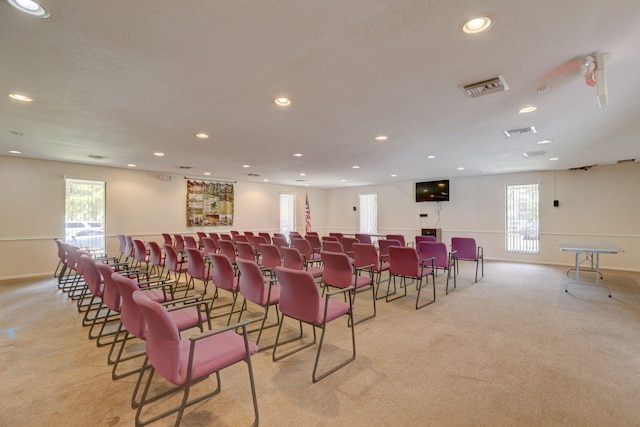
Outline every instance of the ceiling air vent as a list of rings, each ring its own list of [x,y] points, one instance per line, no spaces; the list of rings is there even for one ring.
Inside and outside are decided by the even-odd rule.
[[[537,133],[537,130],[532,126],[528,127],[518,129],[506,130],[505,129],[504,134],[508,137],[516,136],[520,135],[533,134]]]
[[[617,162],[618,164],[627,163],[631,163],[635,162],[635,159],[621,159],[623,160],[618,160]]]
[[[190,166],[180,166],[177,168],[185,170],[189,170],[193,168]]]
[[[247,174],[246,175],[246,176],[251,177],[259,177],[260,175],[256,173],[249,173]]]
[[[475,83],[459,86],[466,96],[473,98],[497,92],[507,91],[509,88],[504,79],[502,75],[497,76],[497,77],[487,80]]]
[[[530,152],[524,152],[523,155],[528,158],[544,156],[547,153],[544,151],[532,151]]]
[[[106,158],[105,156],[97,155],[89,155],[88,157],[95,160],[102,160]]]

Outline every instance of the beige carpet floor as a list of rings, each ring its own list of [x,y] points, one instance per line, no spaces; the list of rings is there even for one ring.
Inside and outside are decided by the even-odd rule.
[[[437,279],[438,302],[418,311],[414,309],[415,289],[410,288],[409,296],[389,303],[379,300],[377,317],[356,326],[357,359],[315,385],[310,379],[316,349],[310,348],[274,364],[269,350],[252,357],[262,426],[634,426],[640,425],[640,273],[604,271],[604,282],[612,289],[611,299],[603,288],[570,284],[568,294],[563,290],[567,280],[564,267],[496,262],[486,262],[484,280],[473,284],[473,264],[463,264],[456,292],[444,296],[444,276]],[[108,347],[97,348],[94,341],[89,341],[74,302],[58,290],[54,279],[0,283],[0,342],[1,426],[133,426],[134,413],[129,404],[136,377],[111,381],[111,368],[106,365]],[[253,416],[245,364],[239,364],[222,372],[222,393],[186,410],[182,426],[249,426]],[[333,324],[327,335],[327,363],[344,354],[349,343],[345,321]],[[369,300],[359,295],[355,312],[363,313],[369,309]],[[261,345],[269,344],[275,336],[275,327],[262,338]],[[214,385],[209,379],[198,385],[199,390]],[[154,424],[159,426],[172,425],[173,417]],[[593,282],[593,273],[583,277]]]

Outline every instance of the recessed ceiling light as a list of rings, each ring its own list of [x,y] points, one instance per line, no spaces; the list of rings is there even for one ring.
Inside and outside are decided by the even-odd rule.
[[[519,113],[522,114],[529,113],[534,111],[538,109],[537,108],[536,106],[527,106],[520,109],[519,108]]]
[[[212,175],[211,174],[210,172],[204,172],[203,175],[208,176]]]
[[[430,155],[426,157],[429,159],[434,159],[437,157],[433,155]]]
[[[560,159],[557,157],[552,157],[554,158],[549,158],[550,161],[556,161]]]
[[[540,140],[542,141],[538,141],[537,144],[546,144],[554,142],[551,140]]]
[[[9,97],[15,100],[23,102],[31,102],[34,100],[33,99],[25,95],[20,94],[16,93],[11,93],[7,95],[9,96]]]
[[[306,176],[306,173],[300,173],[299,176]]]
[[[377,141],[384,141],[388,140],[388,136],[383,135],[379,135],[374,138]]]
[[[358,169],[361,167],[357,165],[353,165],[352,168],[353,169]]]
[[[397,177],[397,174],[392,174],[389,176],[393,177]]]
[[[343,183],[348,181],[345,179],[341,179],[340,182],[344,182]]]
[[[131,163],[126,165],[129,167],[134,168],[138,165],[134,164]]]
[[[275,104],[281,106],[288,106],[291,104],[291,100],[289,98],[283,97],[279,97],[274,100],[274,102]]]
[[[37,3],[31,0],[7,0],[10,5],[23,12],[29,14],[42,18],[46,18],[50,16],[50,12],[46,10],[41,6]]]
[[[463,170],[466,168],[462,167],[458,167],[457,170]]]
[[[294,152],[293,157],[301,157],[304,155],[301,153],[295,153]]]
[[[154,152],[153,154],[156,156],[161,157],[165,155],[164,153],[160,152]]]
[[[269,179],[263,179],[264,182],[269,182]]]
[[[491,18],[487,16],[477,16],[467,20],[462,27],[463,32],[467,34],[475,34],[483,32],[489,29],[494,24]]]
[[[10,150],[9,153],[14,154],[23,154],[19,151],[15,150]]]
[[[250,165],[246,164],[244,164],[243,163],[242,168],[250,168]]]
[[[204,132],[200,132],[195,135],[196,137],[201,139],[205,139],[209,138],[209,134],[208,134]]]

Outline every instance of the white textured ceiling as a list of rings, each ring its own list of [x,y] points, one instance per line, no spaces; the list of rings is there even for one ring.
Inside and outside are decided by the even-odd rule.
[[[23,157],[122,167],[134,162],[138,169],[165,174],[199,176],[208,171],[215,178],[281,183],[326,188],[537,170],[564,169],[640,157],[640,0],[437,1],[413,0],[325,0],[321,1],[211,0],[130,0],[42,1],[52,15],[45,20],[23,14],[0,0],[1,63],[0,68],[0,156],[18,149]],[[579,72],[581,58],[596,51],[611,52],[605,64],[610,106],[599,108],[595,88],[587,86]],[[458,86],[490,78],[503,74],[510,90],[474,99],[465,97]],[[491,14],[496,22],[489,32],[469,37],[459,30],[464,19],[481,12]],[[535,125],[539,134],[507,138],[503,130]],[[36,100],[23,105],[6,97],[9,92],[23,92]],[[294,103],[285,110],[271,101],[278,96],[289,96]],[[534,103],[539,110],[527,115],[518,114],[519,107]],[[522,152],[546,150],[544,157],[524,158]],[[212,136],[203,142],[193,135],[201,130]],[[373,141],[378,133],[390,136],[386,143]],[[543,146],[535,143],[543,138],[555,141]],[[162,159],[152,155],[157,150],[166,154]],[[105,156],[104,160],[92,160],[89,155]],[[537,90],[546,85],[550,89],[540,95]]]

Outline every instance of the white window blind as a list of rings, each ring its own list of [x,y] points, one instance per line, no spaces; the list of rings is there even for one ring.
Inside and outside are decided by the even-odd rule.
[[[295,194],[280,193],[280,232],[288,237],[290,231],[295,231]]]
[[[360,233],[373,234],[377,234],[377,194],[363,194],[359,196],[360,214],[360,225],[359,227]]]
[[[65,178],[65,241],[75,246],[97,252],[104,252],[105,248],[105,209],[106,185],[104,181],[70,178]]]
[[[507,252],[532,253],[538,253],[539,249],[539,184],[506,185],[506,248]]]

